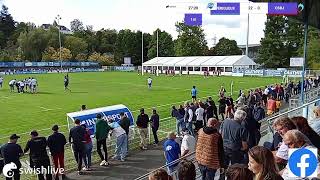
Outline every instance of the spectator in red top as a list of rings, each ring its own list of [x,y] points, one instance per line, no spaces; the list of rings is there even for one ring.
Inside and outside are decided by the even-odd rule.
[[[85,165],[86,166],[82,168],[84,169],[82,170],[87,171],[92,170],[90,169],[91,163],[91,156],[93,147],[92,140],[90,136],[90,133],[88,127],[87,129],[85,124],[80,125],[84,128],[85,128],[86,132],[84,137],[85,141],[85,147],[83,160]]]
[[[272,97],[268,100],[267,105],[267,115],[269,115],[273,114],[276,110],[276,102],[274,98],[275,97]]]

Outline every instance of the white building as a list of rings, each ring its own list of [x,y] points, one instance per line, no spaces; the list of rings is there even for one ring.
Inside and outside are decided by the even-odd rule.
[[[211,72],[220,71],[222,75],[232,75],[233,70],[244,69],[255,69],[257,65],[253,60],[248,57],[244,55],[237,55],[235,56],[200,56],[178,57],[157,57],[150,60],[142,64],[142,68],[146,71],[151,72],[155,72],[158,68],[158,73],[165,73],[166,70],[175,70],[175,73],[179,74],[181,70],[183,75],[188,73],[188,70],[190,74],[201,74],[208,70]]]

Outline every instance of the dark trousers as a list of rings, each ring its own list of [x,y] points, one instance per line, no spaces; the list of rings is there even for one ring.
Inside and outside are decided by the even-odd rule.
[[[106,143],[106,139],[102,139],[102,140],[97,141],[97,151],[100,157],[101,161],[105,160],[106,162],[108,159],[108,155]],[[103,156],[101,149],[101,144],[103,147],[103,148],[105,155]]]
[[[57,174],[59,174],[59,171],[57,171],[59,167],[60,168],[63,168],[64,170],[64,152],[59,152],[61,153],[58,153],[52,156],[53,161],[54,165],[55,171],[56,172],[58,172]]]
[[[159,142],[157,134],[157,130],[159,129],[152,127],[152,130],[154,138],[154,141],[157,145]]]
[[[75,145],[73,146],[74,156],[76,161],[78,165],[78,171],[81,171],[82,167],[82,162],[83,160],[85,147],[84,144],[80,144],[82,145]]]
[[[239,151],[234,151],[230,149],[226,149],[225,147],[224,152],[224,163],[225,167],[228,167],[231,162],[231,165],[237,163],[241,163],[239,164],[243,163],[244,157],[244,153],[242,151],[238,150]]]
[[[216,169],[212,169],[207,167],[200,164],[199,163],[199,168],[202,176],[202,180],[214,180],[215,176],[217,170]]]
[[[49,157],[41,159],[31,159],[31,164],[30,162],[31,167],[33,167],[39,169],[40,169],[40,175],[39,173],[38,175],[38,180],[52,180],[52,176],[51,171],[52,170],[47,168],[50,167],[51,169],[50,162]],[[41,170],[41,168],[47,169],[50,172],[45,172]],[[46,176],[46,178],[43,177]]]

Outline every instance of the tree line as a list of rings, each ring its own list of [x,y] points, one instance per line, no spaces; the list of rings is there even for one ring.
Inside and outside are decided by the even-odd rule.
[[[61,59],[71,61],[97,61],[104,65],[122,65],[124,57],[131,57],[133,65],[141,65],[142,57],[142,35],[143,37],[143,58],[145,62],[157,56],[157,32],[158,36],[159,56],[195,56],[216,55],[220,56],[237,55],[241,55],[242,51],[237,47],[237,42],[223,37],[219,41],[214,47],[209,48],[205,36],[202,26],[188,26],[181,22],[177,22],[175,26],[179,36],[175,39],[167,32],[157,28],[152,34],[124,29],[118,31],[114,29],[101,29],[97,31],[93,31],[93,27],[89,25],[85,25],[78,19],[74,19],[70,24],[72,34],[65,34],[61,33]],[[3,5],[0,14],[0,61],[51,61],[60,60],[60,52],[58,24],[54,21],[48,30],[38,27],[34,23],[26,22],[16,22],[9,12],[8,8]],[[290,57],[303,56],[303,26],[301,22],[292,19],[285,16],[268,16],[264,32],[265,36],[260,40],[261,46],[258,53],[257,63],[266,68],[289,67]],[[318,30],[311,27],[308,32],[308,50],[307,63],[309,68],[320,68],[320,35]]]
[[[174,40],[168,32],[158,29],[151,34],[138,31],[133,31],[129,29],[118,30],[112,29],[102,29],[94,32],[92,26],[85,26],[79,19],[75,19],[70,23],[72,34],[65,34],[61,33],[61,60],[75,60],[84,61],[88,60],[97,61],[105,65],[121,64],[124,57],[131,57],[133,65],[140,65],[142,60],[142,35],[143,37],[143,57],[145,61],[153,58],[157,56],[157,32],[158,36],[159,56],[190,56],[213,55],[224,55],[241,54],[241,50],[237,46],[236,41],[224,38],[217,44],[221,44],[221,49],[208,48],[204,32],[201,27],[196,27],[188,26],[178,21],[175,25],[179,36]],[[34,23],[26,22],[15,22],[8,10],[7,6],[2,6],[0,26],[0,61],[51,61],[60,60],[60,51],[58,27],[59,27],[55,21],[48,30],[36,26]]]

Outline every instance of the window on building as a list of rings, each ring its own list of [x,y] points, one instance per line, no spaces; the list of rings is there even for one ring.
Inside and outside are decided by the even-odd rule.
[[[193,71],[193,67],[188,67],[188,71]]]
[[[209,67],[209,71],[215,71],[215,67]]]
[[[182,71],[186,71],[186,67],[181,67]]]
[[[194,67],[194,71],[200,71],[200,67]]]
[[[232,72],[232,67],[226,67],[225,70],[225,72]]]
[[[209,69],[206,67],[202,67],[202,71],[207,71]]]
[[[180,67],[175,67],[176,72],[177,71],[180,71]]]

